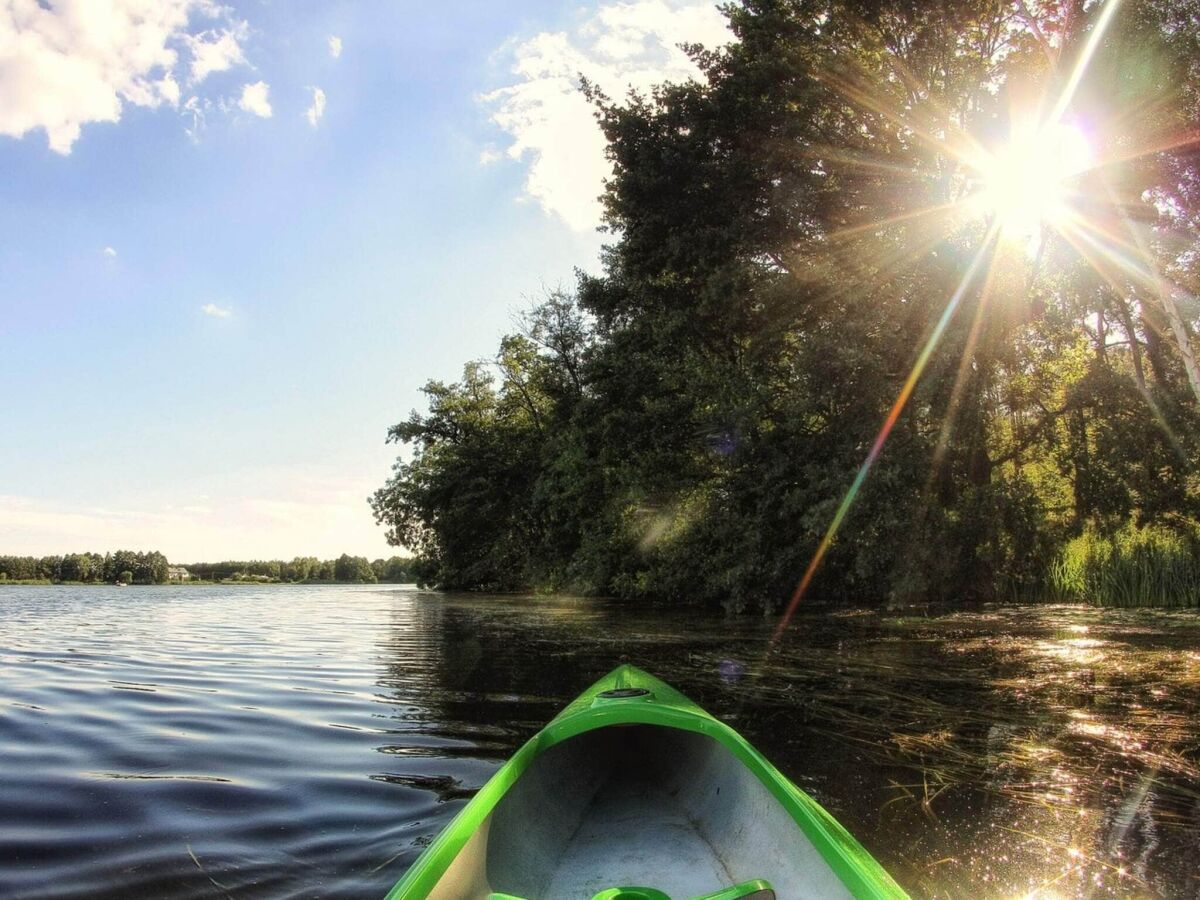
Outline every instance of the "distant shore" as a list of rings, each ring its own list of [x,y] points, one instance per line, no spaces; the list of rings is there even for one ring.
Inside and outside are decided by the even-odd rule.
[[[282,580],[242,580],[238,579],[214,580],[193,579],[149,584],[119,584],[106,582],[60,581],[44,579],[19,579],[15,580],[0,580],[0,588],[11,586],[22,587],[51,586],[97,588],[106,587],[157,587],[224,586],[269,586],[342,585],[367,584],[381,586],[416,585],[416,581],[374,582],[323,580],[313,580],[298,582]]]
[[[37,585],[56,584],[160,585],[165,584],[256,584],[411,583],[416,580],[414,559],[397,556],[372,560],[344,553],[335,559],[298,556],[290,560],[232,560],[172,564],[162,552],[118,550],[104,553],[83,552],[39,557],[0,555],[0,584],[12,583]]]

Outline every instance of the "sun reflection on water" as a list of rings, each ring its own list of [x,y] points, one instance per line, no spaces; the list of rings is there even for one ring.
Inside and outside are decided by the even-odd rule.
[[[1106,642],[1092,638],[1068,638],[1055,640],[1038,642],[1034,651],[1046,656],[1055,657],[1064,662],[1082,666],[1092,665],[1100,662],[1104,659]]]
[[[997,612],[961,613],[934,621],[895,617],[876,643],[880,657],[838,664],[843,679],[865,708],[849,713],[842,701],[809,700],[812,717],[826,720],[829,732],[894,768],[880,811],[881,827],[919,834],[923,853],[943,830],[952,853],[930,854],[916,876],[932,895],[960,895],[949,884],[957,884],[964,896],[1157,896],[1155,866],[1164,846],[1194,845],[1200,830],[1200,769],[1195,756],[1200,740],[1194,684],[1200,655],[1183,646],[1158,644],[1146,617],[1097,614],[1086,610],[1065,608],[1037,612],[1038,629],[1023,628],[1021,611]],[[942,660],[936,671],[908,671],[893,650],[914,639],[938,645]],[[941,700],[983,676],[992,690],[969,705]],[[979,851],[962,852],[962,817],[964,806],[974,810],[973,832]],[[1194,619],[1170,621],[1182,641],[1197,628]]]

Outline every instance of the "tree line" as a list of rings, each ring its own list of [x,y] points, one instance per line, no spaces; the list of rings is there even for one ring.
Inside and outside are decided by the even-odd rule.
[[[290,561],[275,560],[227,561],[212,563],[193,563],[186,566],[194,577],[210,581],[253,581],[303,583],[309,582],[364,583],[409,583],[415,581],[411,558],[398,556],[370,561],[365,557],[343,554],[336,559],[323,561],[315,557],[296,557]]]
[[[371,503],[391,542],[414,550],[417,577],[445,588],[477,590],[560,589],[746,609],[776,609],[787,600],[827,535],[832,543],[812,587],[818,597],[849,600],[1038,599],[1070,542],[1144,528],[1196,536],[1200,510],[1200,388],[1194,347],[1200,322],[1200,159],[1193,133],[1200,114],[1200,21],[1166,0],[1123,5],[1096,44],[1085,79],[1070,77],[1109,4],[747,0],[726,9],[735,41],[723,50],[688,47],[702,77],[613,100],[587,84],[614,166],[603,197],[608,235],[602,268],[524,312],[493,358],[466,363],[460,381],[425,384],[426,408],[389,429],[388,440],[408,447]],[[1026,97],[1053,96],[1073,86],[1070,113],[1096,124],[1093,151],[1105,163],[1072,186],[1084,197],[1077,222],[1042,226],[1036,242],[1007,240],[967,203],[979,181],[962,159],[973,146],[995,146],[1013,130],[1008,113]]]
[[[228,561],[213,563],[193,563],[185,565],[190,579],[215,582],[240,581],[305,583],[408,583],[415,580],[412,559],[399,556],[371,561],[364,557],[343,554],[335,560],[321,560],[314,557],[297,557],[290,561]],[[31,581],[89,583],[161,584],[168,583],[170,563],[162,553],[119,550],[111,553],[74,553],[61,556],[0,556],[0,581]]]
[[[160,584],[167,582],[169,562],[163,554],[157,551],[145,552],[119,550],[111,553],[73,553],[60,556],[33,557],[29,556],[0,556],[0,581],[47,581],[51,582]]]

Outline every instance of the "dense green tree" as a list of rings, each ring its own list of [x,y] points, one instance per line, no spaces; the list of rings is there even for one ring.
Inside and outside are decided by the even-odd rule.
[[[1195,461],[1200,448],[1192,346],[1200,310],[1185,292],[1197,279],[1200,160],[1180,134],[1194,126],[1200,95],[1200,21],[1177,4],[1149,2],[1117,13],[1070,108],[1097,123],[1095,153],[1124,162],[1078,184],[1095,250],[1071,230],[1041,226],[1035,254],[989,230],[1002,213],[965,202],[987,186],[973,157],[993,153],[1017,128],[1009,114],[1024,98],[1059,95],[1108,6],[970,2],[823,2],[748,0],[727,10],[736,41],[720,52],[691,48],[703,78],[614,101],[591,88],[614,167],[605,198],[609,245],[600,276],[581,276],[576,295],[556,291],[503,340],[495,361],[468,363],[460,383],[426,385],[428,409],[391,429],[389,439],[412,447],[372,503],[392,542],[416,550],[419,577],[447,587],[485,589],[562,585],[625,595],[772,607],[788,597],[899,396],[908,400],[844,521],[817,588],[825,594],[862,598],[1019,596],[1034,592],[1057,546],[1090,523],[1195,521],[1200,500]],[[940,339],[910,397],[905,384],[935,326]],[[1143,249],[1137,267],[1103,245],[1108,233]]]
[[[318,560],[312,557],[296,557],[290,562],[281,564],[280,577],[284,580],[292,582],[301,582],[309,580],[315,567],[319,564]]]
[[[412,583],[415,579],[411,559],[406,557],[393,556],[386,560],[381,558],[372,561],[370,565],[377,581],[383,583]]]
[[[413,568],[413,559],[406,557],[394,556],[386,560],[383,570],[383,574],[378,577],[381,582],[398,583],[411,583],[416,580]]]
[[[374,583],[377,579],[369,561],[364,557],[351,556],[343,553],[334,563],[334,579],[340,582],[355,583]]]
[[[64,581],[72,581],[87,582],[92,581],[95,575],[95,570],[91,554],[81,554],[73,553],[64,556],[60,569],[60,579]]]
[[[535,364],[541,358],[521,337],[506,340],[498,363],[507,376],[499,392],[494,379],[479,362],[466,365],[462,382],[451,385],[431,381],[424,389],[430,404],[429,416],[414,415],[390,431],[389,440],[416,444],[421,450],[412,462],[397,461],[396,477],[373,498],[377,516],[387,526],[389,541],[417,550],[435,570],[438,584],[471,589],[505,589],[522,585],[527,569],[529,500],[539,468],[539,450],[546,431],[544,416],[549,413]]]
[[[0,560],[0,573],[4,574],[7,580],[26,580],[38,578],[38,559],[30,557],[2,556]]]

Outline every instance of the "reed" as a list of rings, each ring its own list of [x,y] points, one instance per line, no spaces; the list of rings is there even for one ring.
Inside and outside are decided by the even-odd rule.
[[[1175,529],[1158,526],[1137,527],[1131,524],[1117,531],[1106,535],[1090,528],[1066,544],[1051,565],[1047,580],[1051,599],[1061,602],[1078,602],[1107,607],[1200,607],[1200,528]]]

